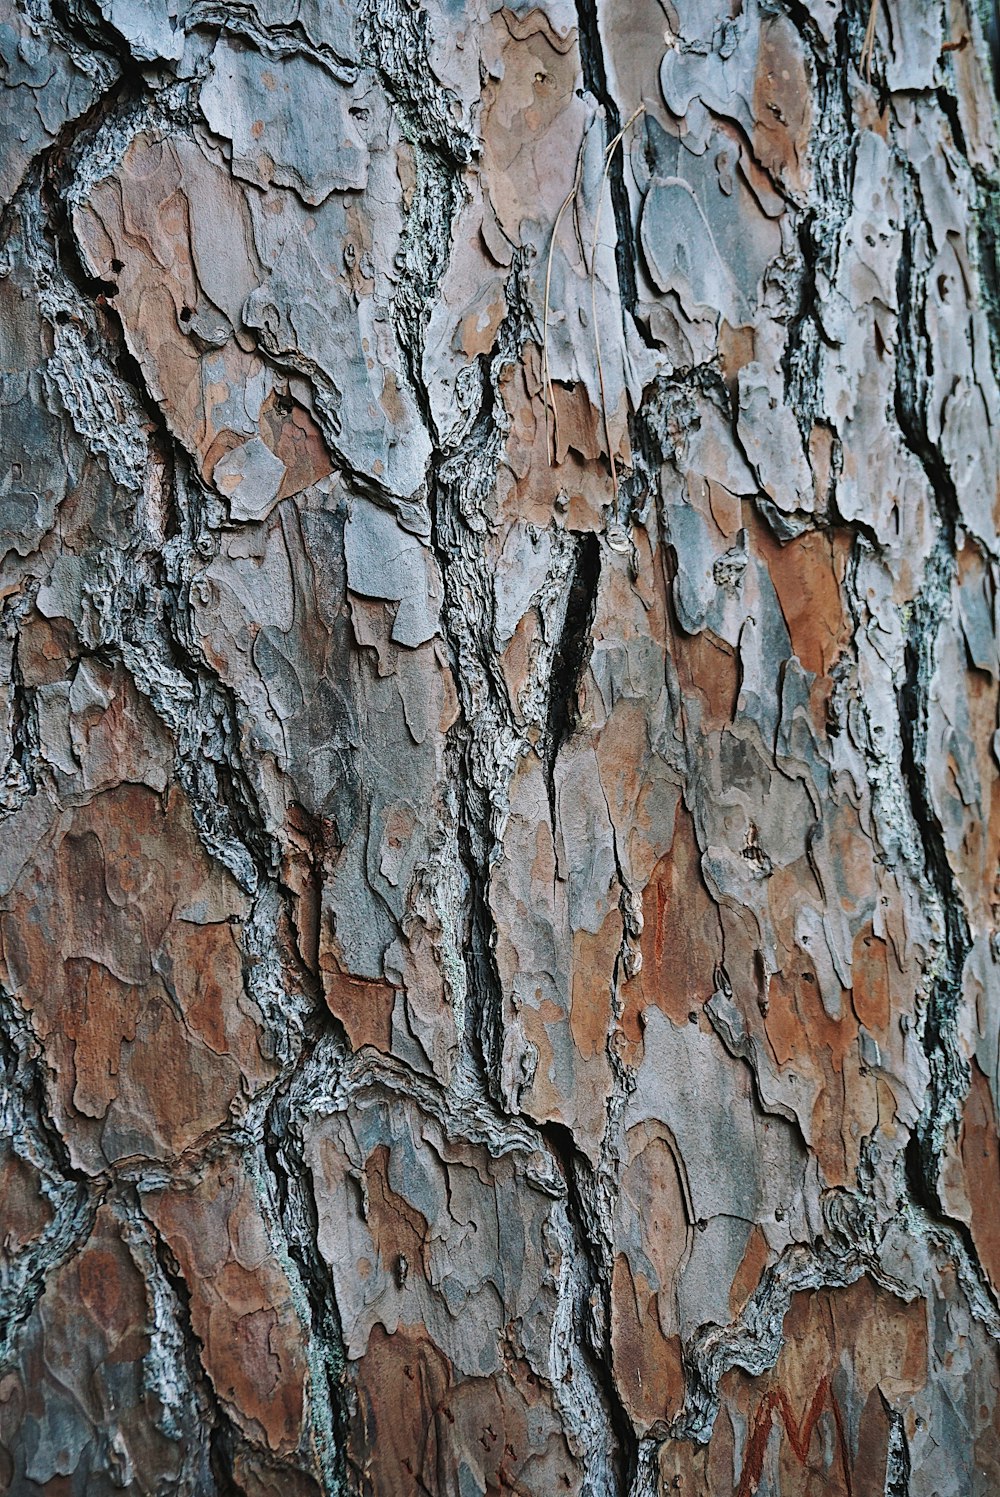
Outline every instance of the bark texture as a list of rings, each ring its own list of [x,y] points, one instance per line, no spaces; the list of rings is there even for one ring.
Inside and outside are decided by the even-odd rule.
[[[657,1496],[985,1497],[1000,1490],[1000,772],[1000,437],[996,11],[967,0],[880,0],[867,47],[868,0],[4,0],[0,290],[3,732],[0,989],[0,1489],[14,1494],[328,1497]]]

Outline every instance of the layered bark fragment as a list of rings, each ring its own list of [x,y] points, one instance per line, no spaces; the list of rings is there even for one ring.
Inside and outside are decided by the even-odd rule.
[[[1000,1144],[1000,756],[997,88],[988,27],[972,0],[878,5],[870,67],[862,60],[868,3],[464,2],[23,0],[0,18],[5,109],[0,262],[3,764],[0,786],[0,1193],[0,1481],[10,1493],[483,1494],[983,1494],[1000,1483]]]

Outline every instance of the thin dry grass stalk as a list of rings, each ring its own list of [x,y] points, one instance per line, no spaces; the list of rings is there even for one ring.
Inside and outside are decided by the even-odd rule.
[[[871,4],[859,63],[865,77],[866,81],[870,82],[870,75],[876,31],[878,0],[871,0]]]
[[[583,160],[583,145],[581,144],[577,159],[576,171],[573,185],[560,207],[555,219],[548,252],[544,293],[543,340],[543,373],[546,449],[551,464],[556,461],[556,415],[548,355],[548,340],[551,278],[554,250],[561,221],[566,210],[575,199],[581,185]],[[552,448],[549,444],[550,406],[552,419]]]
[[[596,359],[604,425],[611,474],[613,499],[617,508],[618,490],[618,480],[611,433],[601,352],[596,300],[596,256],[604,191],[614,154],[623,140],[626,133],[644,111],[645,105],[641,103],[610,143],[605,154],[605,163],[599,191],[591,250],[590,278],[591,286],[591,305]]]
[[[596,256],[604,193],[614,155],[628,131],[645,110],[645,105],[641,103],[607,146],[596,211],[590,258],[591,307],[597,368],[603,420],[611,473],[613,494],[617,503],[618,480],[611,436],[597,314],[596,271]],[[544,293],[543,338],[543,375],[546,449],[550,464],[554,464],[557,454],[556,410],[548,354],[551,277],[555,245],[561,222],[566,210],[577,200],[582,180],[583,148],[581,144],[573,186],[560,207],[555,219],[548,252]],[[550,409],[551,413],[551,445],[550,440]]]

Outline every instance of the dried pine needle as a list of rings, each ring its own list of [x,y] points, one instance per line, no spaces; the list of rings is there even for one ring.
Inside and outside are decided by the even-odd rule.
[[[600,344],[599,324],[597,315],[596,272],[596,257],[604,190],[614,155],[629,129],[644,111],[645,105],[641,103],[610,143],[605,154],[605,162],[599,191],[591,250],[590,278],[591,284],[591,306],[594,335],[595,353],[604,425],[611,475],[613,497],[617,508],[618,481],[612,441]]]
[[[614,155],[630,128],[645,110],[645,105],[641,103],[607,146],[598,197],[590,258],[591,308],[594,332],[595,353],[605,435],[608,451],[614,497],[617,502],[618,488],[617,471],[613,452],[597,315],[596,257],[604,193]],[[557,452],[556,411],[548,351],[551,281],[555,245],[562,219],[567,209],[578,200],[582,179],[584,147],[581,143],[573,186],[561,204],[554,222],[548,251],[544,290],[542,369],[546,451],[551,465],[555,463]],[[551,442],[550,437],[550,408],[551,412]]]
[[[543,374],[546,452],[551,464],[556,461],[556,412],[548,359],[548,338],[551,276],[555,244],[563,215],[577,195],[581,184],[583,160],[583,144],[578,154],[574,183],[559,209],[554,222],[547,259],[544,294],[543,337]],[[550,405],[552,420],[552,444],[550,449],[549,430]]]
[[[859,63],[864,73],[866,81],[870,81],[870,75],[876,31],[878,0],[872,0]]]

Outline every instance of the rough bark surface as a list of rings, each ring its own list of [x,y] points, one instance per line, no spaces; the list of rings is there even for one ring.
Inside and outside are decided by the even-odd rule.
[[[985,1497],[1000,1490],[1000,737],[1000,296],[995,11],[972,0],[879,0],[867,49],[868,0],[3,0],[0,266],[3,758],[0,846],[0,1488],[10,1493],[430,1497],[701,1494]]]

